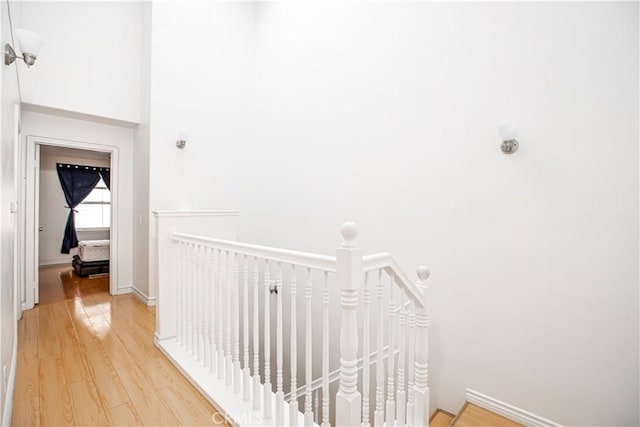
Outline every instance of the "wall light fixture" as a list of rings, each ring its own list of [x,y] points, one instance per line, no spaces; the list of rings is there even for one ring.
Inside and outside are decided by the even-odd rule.
[[[44,42],[44,38],[40,35],[32,31],[24,29],[16,29],[15,33],[20,50],[22,52],[22,56],[18,56],[12,46],[8,43],[5,44],[5,65],[11,65],[17,58],[23,60],[28,67],[34,64],[41,48]]]
[[[502,141],[501,148],[502,152],[506,154],[512,154],[516,152],[519,148],[519,144],[515,137],[516,131],[516,127],[511,125],[503,125],[498,128]]]

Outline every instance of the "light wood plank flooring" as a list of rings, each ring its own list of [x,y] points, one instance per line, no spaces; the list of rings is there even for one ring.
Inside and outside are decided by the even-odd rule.
[[[217,412],[191,385],[156,348],[153,342],[155,310],[144,305],[131,295],[113,296],[108,295],[108,278],[90,279],[80,278],[68,268],[49,268],[41,276],[41,289],[46,288],[46,294],[40,293],[41,303],[34,310],[25,311],[18,327],[18,358],[12,422],[13,426],[63,425],[92,426],[157,425],[213,426],[212,416]]]
[[[523,427],[522,425],[471,403],[466,403],[459,414],[451,425],[457,427]]]

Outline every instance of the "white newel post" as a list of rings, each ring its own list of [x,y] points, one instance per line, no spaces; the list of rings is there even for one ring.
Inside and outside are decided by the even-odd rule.
[[[234,211],[156,211],[152,213],[155,219],[154,236],[152,236],[152,247],[150,251],[152,259],[150,276],[151,280],[149,293],[151,298],[157,297],[156,339],[161,340],[177,336],[177,304],[178,298],[177,285],[185,283],[178,278],[178,266],[180,262],[171,239],[171,233],[178,232],[192,234],[200,236],[233,240],[237,239],[236,225],[238,212]]]
[[[418,280],[416,285],[422,294],[424,305],[423,307],[416,307],[415,320],[415,334],[416,339],[415,350],[415,366],[413,395],[413,421],[414,425],[423,425],[423,423],[427,423],[430,416],[430,403],[429,405],[430,394],[428,383],[428,328],[429,324],[428,299],[427,291],[429,286],[427,280],[430,274],[430,270],[426,266],[422,266],[417,269]]]
[[[358,378],[357,358],[358,346],[358,327],[356,310],[358,303],[358,293],[363,284],[362,252],[355,241],[358,233],[357,224],[348,222],[341,226],[341,233],[344,240],[342,244],[336,251],[337,269],[336,273],[337,285],[341,292],[341,302],[342,310],[340,340],[340,373],[339,390],[336,396],[336,426],[357,426],[361,424],[361,393],[357,390]]]

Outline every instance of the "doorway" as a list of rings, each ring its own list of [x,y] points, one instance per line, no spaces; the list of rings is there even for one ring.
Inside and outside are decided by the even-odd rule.
[[[109,293],[114,295],[117,289],[118,268],[117,264],[118,230],[117,200],[118,182],[118,147],[82,142],[39,137],[26,136],[26,167],[24,195],[25,229],[25,287],[22,310],[30,309],[39,302],[40,292],[40,280],[39,273],[41,265],[65,264],[71,267],[75,249],[69,254],[59,254],[64,230],[59,224],[61,216],[65,222],[69,211],[64,200],[56,171],[51,169],[51,164],[58,164],[55,159],[66,161],[65,163],[108,168],[110,175],[109,183],[110,202],[108,207],[92,203],[84,207],[85,215],[76,214],[78,240],[106,240],[108,244]],[[95,219],[100,215],[103,222],[94,224],[88,217]],[[57,199],[51,195],[56,190]],[[91,210],[94,214],[85,214]]]

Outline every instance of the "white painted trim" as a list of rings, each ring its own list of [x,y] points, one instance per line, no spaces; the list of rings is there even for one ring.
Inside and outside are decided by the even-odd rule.
[[[182,211],[152,211],[153,216],[160,217],[191,217],[214,216],[238,216],[240,211],[228,210],[196,210],[192,211],[188,210]]]
[[[147,296],[147,295],[138,289],[134,286],[131,288],[131,292],[144,304],[148,306],[155,306],[156,304],[156,298]]]
[[[111,163],[110,167],[112,174],[111,190],[112,196],[111,208],[110,259],[110,294],[114,295],[119,294],[117,253],[118,255],[119,231],[118,216],[120,191],[119,154],[119,147],[95,143],[29,135],[26,139],[26,157],[24,161],[27,180],[39,180],[39,160],[32,155],[40,145],[73,148],[94,151],[107,152],[111,154]],[[31,206],[27,202],[28,212],[26,208],[23,213],[25,228],[24,244],[25,252],[25,263],[27,271],[33,266],[37,265],[38,256],[37,247],[37,200],[33,190],[26,188],[23,194],[26,201],[31,201]],[[36,296],[34,290],[37,286],[37,271],[28,273],[25,281],[26,309],[33,308]],[[34,167],[38,177],[34,176]],[[31,208],[35,208],[31,213]]]
[[[249,400],[245,401],[242,393],[234,393],[232,386],[227,385],[224,378],[220,379],[192,355],[177,343],[174,337],[159,340],[156,335],[155,345],[185,377],[224,417],[229,424],[240,427],[247,426],[275,426],[276,400],[275,392],[271,395],[272,408],[271,413],[273,418],[265,419],[262,411],[255,411],[252,407],[253,397],[252,399],[253,387],[251,389]],[[292,425],[289,421],[290,410],[288,402],[284,402],[283,419],[283,425]],[[297,412],[298,417],[297,426],[304,426],[304,414]],[[260,386],[260,396],[265,395],[264,385]],[[314,422],[313,426],[318,427]]]
[[[15,386],[15,382],[17,359],[17,350],[18,338],[16,333],[13,342],[13,348],[12,352],[11,363],[8,380],[8,385],[5,397],[4,407],[2,413],[3,414],[2,421],[2,426],[10,426],[11,422],[13,405],[13,397]]]
[[[53,115],[72,119],[92,122],[114,126],[118,126],[130,128],[135,127],[140,123],[113,117],[101,116],[62,109],[55,107],[48,106],[23,102],[22,107],[23,111],[35,112],[36,113]]]
[[[466,393],[466,401],[503,416],[509,419],[527,426],[538,427],[561,427],[562,425],[514,406],[485,395],[476,391],[467,388]]]

